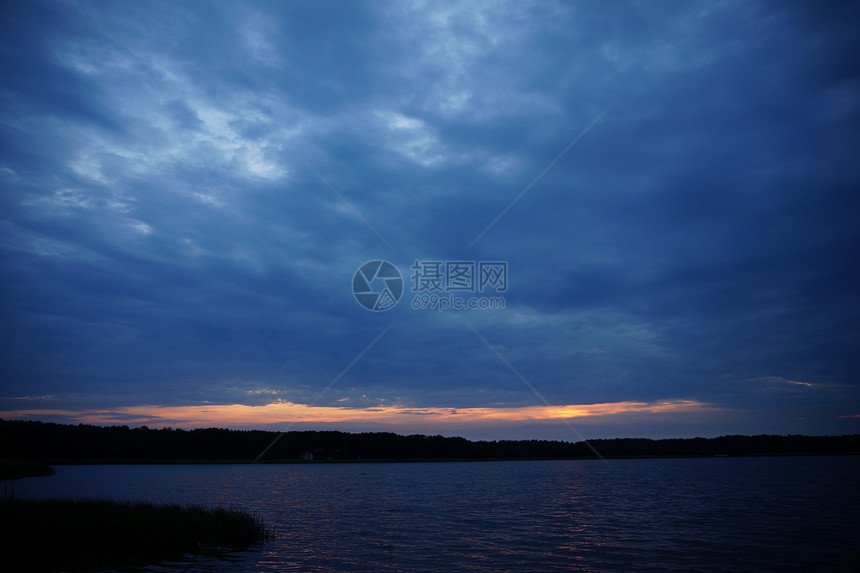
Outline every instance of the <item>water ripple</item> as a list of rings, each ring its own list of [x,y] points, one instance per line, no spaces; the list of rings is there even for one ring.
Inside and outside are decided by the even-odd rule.
[[[202,556],[141,569],[149,573],[180,571],[243,572],[296,571],[660,571],[853,571],[860,561],[853,526],[860,504],[856,483],[860,468],[859,457],[823,457],[815,458],[776,458],[515,462],[462,463],[191,466],[60,466],[55,476],[16,483],[19,496],[84,496],[220,505],[255,512],[277,531],[274,541],[245,551]]]

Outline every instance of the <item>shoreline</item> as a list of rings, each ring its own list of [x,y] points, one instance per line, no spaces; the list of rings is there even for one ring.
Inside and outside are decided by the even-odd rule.
[[[841,455],[860,454],[860,434],[836,436],[775,435],[726,435],[714,438],[598,438],[576,442],[553,440],[470,440],[461,437],[429,436],[421,434],[401,435],[388,432],[298,431],[282,432],[218,428],[182,429],[115,426],[67,425],[41,422],[0,420],[0,443],[4,444],[0,460],[28,460],[33,463],[62,465],[79,464],[103,464],[346,463],[415,463],[463,461],[627,459],[721,457]]]
[[[529,457],[507,458],[403,458],[331,459],[309,460],[282,459],[257,461],[237,459],[223,459],[103,458],[73,459],[8,459],[0,462],[0,481],[53,475],[53,466],[98,465],[309,465],[346,464],[431,463],[472,462],[517,462],[540,461],[601,461],[597,456],[581,457]],[[860,452],[807,452],[795,453],[774,452],[731,455],[724,454],[708,455],[612,455],[603,456],[602,460],[702,459],[785,457],[806,457],[853,456],[860,455]],[[49,472],[40,469],[28,474],[17,474],[13,477],[7,477],[3,469],[4,464],[20,464],[42,468],[49,468]]]

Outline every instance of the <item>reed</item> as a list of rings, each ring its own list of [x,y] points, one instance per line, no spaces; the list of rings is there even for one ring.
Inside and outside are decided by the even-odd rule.
[[[261,520],[243,511],[187,505],[91,500],[28,500],[8,496],[0,505],[0,554],[13,571],[30,572],[53,571],[81,571],[126,565],[151,563],[180,557],[184,554],[244,548],[267,541],[273,535]]]
[[[34,461],[24,460],[0,460],[0,480],[12,480],[30,477],[34,477],[49,476],[54,474],[54,470],[50,465]]]

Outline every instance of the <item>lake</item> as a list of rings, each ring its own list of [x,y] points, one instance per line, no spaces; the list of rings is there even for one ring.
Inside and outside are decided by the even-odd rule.
[[[193,558],[181,563],[164,563],[141,570],[149,572],[186,571],[240,572],[283,571],[860,571],[857,525],[860,512],[860,456],[790,457],[554,461],[348,464],[55,466],[56,476],[19,480],[14,483],[16,497],[82,497],[188,503],[244,509],[259,516],[277,531],[275,540],[247,551]]]

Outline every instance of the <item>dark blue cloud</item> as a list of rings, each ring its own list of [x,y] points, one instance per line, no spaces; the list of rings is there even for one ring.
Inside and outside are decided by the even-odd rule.
[[[725,409],[701,417],[631,414],[582,421],[589,435],[691,435],[696,433],[857,431],[858,390],[858,269],[860,89],[856,6],[807,3],[604,5],[393,5],[296,4],[95,6],[73,3],[14,3],[2,8],[0,154],[0,280],[0,411],[116,409],[142,405],[261,404],[275,399],[323,405],[471,408],[482,407],[692,400]],[[509,263],[510,282],[504,311],[413,311],[409,268],[415,260],[503,260]],[[408,283],[400,305],[383,315],[366,312],[351,298],[351,274],[365,261],[383,258],[397,264]],[[473,435],[570,437],[564,424],[462,429]],[[541,393],[538,397],[470,330],[470,323]],[[393,321],[394,325],[326,394],[322,391]],[[596,118],[597,122],[545,173],[538,177]],[[496,222],[496,218],[531,183],[529,190]]]

